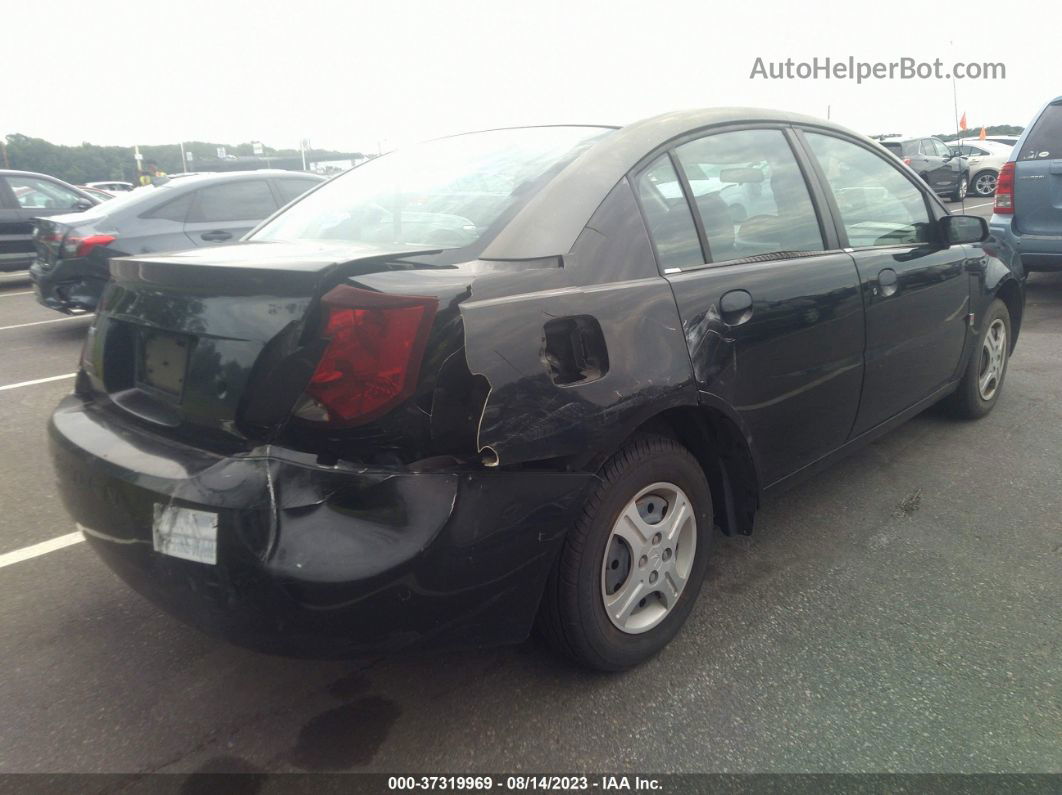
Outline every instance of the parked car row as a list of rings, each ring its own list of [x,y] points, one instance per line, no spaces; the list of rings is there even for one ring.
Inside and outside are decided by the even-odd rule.
[[[37,219],[34,240],[37,256],[29,272],[40,303],[66,313],[93,312],[109,278],[109,263],[112,258],[193,247],[214,246],[235,242],[268,216],[323,180],[318,175],[277,170],[193,175],[162,179],[79,213],[42,216]]]
[[[50,420],[51,447],[64,504],[95,550],[130,586],[183,620],[249,647],[295,655],[353,655],[432,645],[477,645],[519,641],[536,625],[557,650],[586,666],[613,671],[642,662],[672,640],[694,607],[715,532],[750,533],[760,502],[940,401],[963,419],[984,417],[998,401],[1022,322],[1026,271],[1062,267],[1062,103],[1061,97],[1045,106],[1002,164],[983,142],[895,137],[878,143],[828,122],[787,113],[716,110],[668,114],[621,128],[568,126],[497,130],[441,139],[385,155],[306,193],[320,178],[287,172],[181,175],[70,214],[38,213],[33,279],[41,301],[66,313],[95,310],[74,387]],[[938,196],[957,196],[998,165],[993,221],[949,213]]]
[[[936,137],[908,138],[890,136],[881,139],[879,143],[912,168],[938,195],[946,196],[953,201],[960,201],[966,196],[970,183],[970,166],[967,160]]]

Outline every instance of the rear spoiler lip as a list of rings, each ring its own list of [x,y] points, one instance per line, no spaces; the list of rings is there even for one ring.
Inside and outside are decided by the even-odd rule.
[[[126,256],[112,260],[112,274],[115,266],[136,265],[185,267],[319,273],[334,267],[355,262],[366,262],[391,259],[407,256],[439,253],[445,249],[423,246],[397,246],[390,248],[354,243],[334,245],[307,243],[303,247],[294,241],[290,244],[280,244],[296,248],[288,256],[256,257],[253,252],[260,247],[274,244],[266,241],[242,241],[228,246]],[[245,257],[234,256],[235,252],[247,252]]]

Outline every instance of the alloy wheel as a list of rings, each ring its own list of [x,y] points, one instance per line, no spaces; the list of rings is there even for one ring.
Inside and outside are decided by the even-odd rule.
[[[614,525],[607,543],[601,573],[601,595],[606,613],[615,627],[628,634],[638,634],[648,631],[664,620],[678,602],[689,578],[696,552],[697,526],[692,504],[682,489],[672,483],[658,482],[641,489],[624,507]]]
[[[1007,336],[1006,327],[1002,319],[997,318],[990,326],[984,340],[980,356],[980,364],[978,374],[978,389],[981,400],[990,401],[996,394],[1000,385],[1006,365],[1007,351]]]
[[[975,181],[974,186],[975,193],[980,196],[985,197],[993,195],[996,189],[997,178],[995,174],[986,173],[978,176]]]

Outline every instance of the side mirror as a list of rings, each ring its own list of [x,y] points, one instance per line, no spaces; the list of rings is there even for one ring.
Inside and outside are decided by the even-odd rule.
[[[989,235],[989,228],[986,219],[978,216],[968,215],[946,215],[940,221],[944,241],[949,245],[978,243],[987,239]]]
[[[78,197],[72,205],[72,209],[79,212],[84,211],[94,206],[94,203],[90,200],[83,197]]]

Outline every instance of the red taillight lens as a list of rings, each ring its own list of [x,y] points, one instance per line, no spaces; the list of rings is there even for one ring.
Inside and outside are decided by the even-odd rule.
[[[1000,214],[1013,214],[1015,209],[1014,196],[1015,169],[1016,164],[1013,160],[1003,165],[998,175],[993,212]]]
[[[64,257],[86,257],[95,247],[108,245],[116,240],[116,236],[103,234],[89,235],[84,237],[71,233],[66,236],[62,246],[62,252]]]
[[[909,157],[905,157],[901,160],[903,160],[904,164],[909,166],[911,163],[911,158]]]
[[[327,312],[323,334],[329,341],[304,394],[312,401],[301,406],[295,413],[301,418],[341,425],[359,424],[377,418],[410,396],[415,389],[422,357],[438,304],[437,298],[379,293],[341,285],[331,291],[321,300]]]

